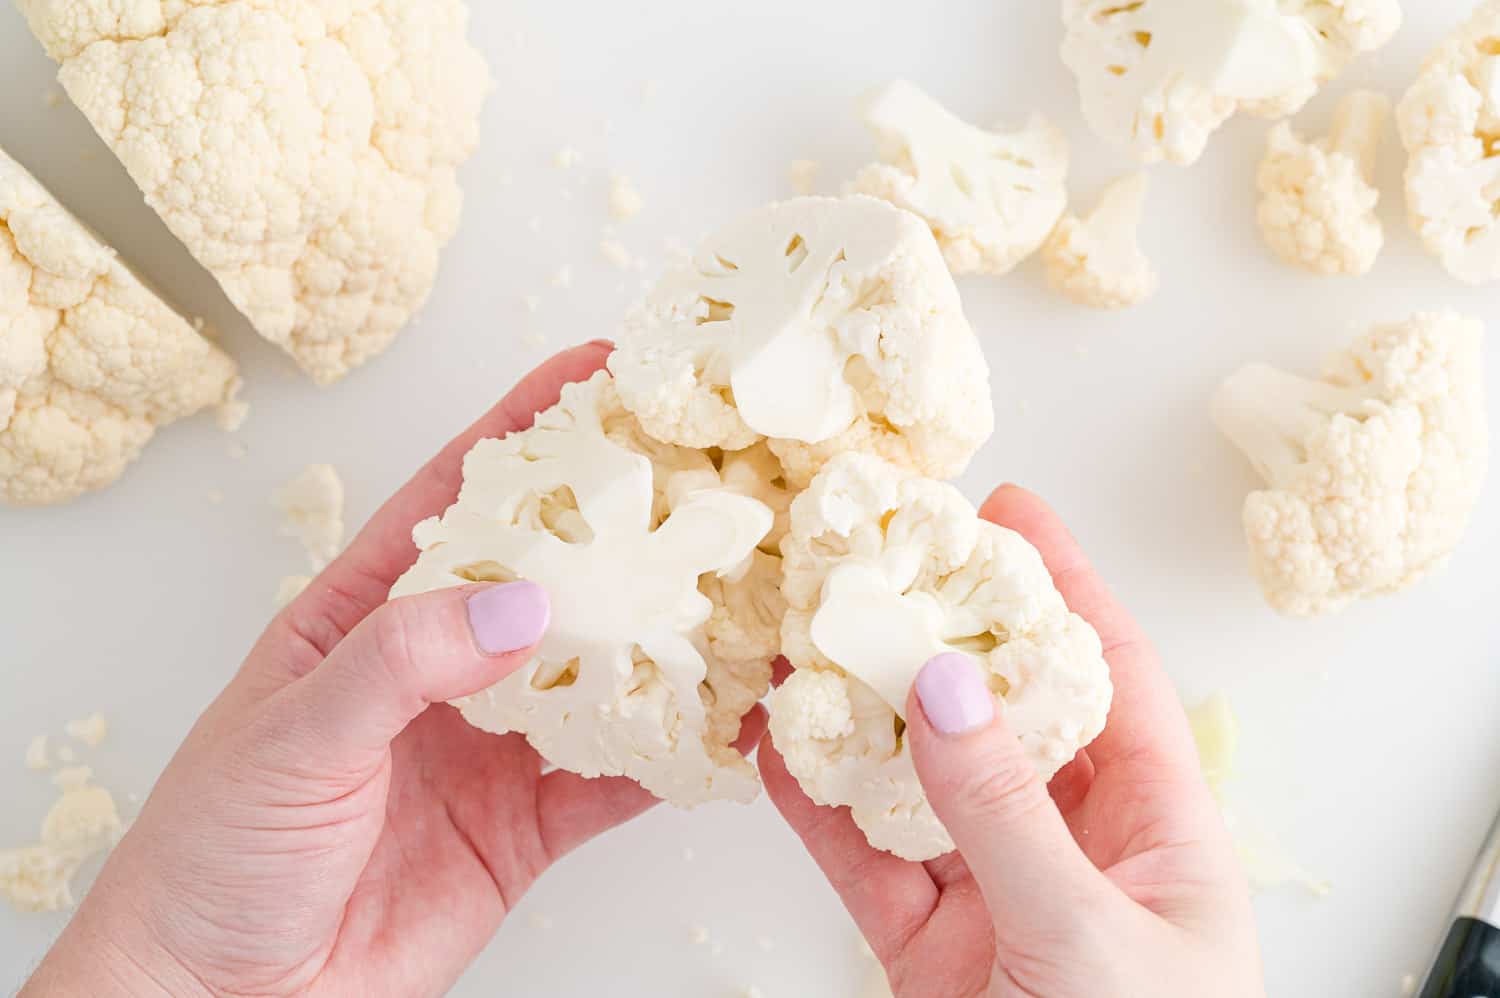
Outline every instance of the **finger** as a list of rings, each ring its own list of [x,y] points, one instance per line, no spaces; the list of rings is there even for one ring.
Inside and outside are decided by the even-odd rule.
[[[1074,758],[1057,772],[1047,785],[1048,793],[1065,819],[1084,803],[1093,784],[1096,771],[1091,759],[1086,750],[1080,750]]]
[[[1057,514],[1035,494],[1009,484],[995,491],[981,509],[982,517],[1017,532],[1038,549],[1067,605],[1092,625],[1100,635],[1115,691],[1106,729],[1088,748],[1090,757],[1100,769],[1124,761],[1166,762],[1185,772],[1196,772],[1197,760],[1180,701],[1154,650],[1134,619],[1115,598]]]
[[[1078,848],[1025,751],[1000,712],[975,663],[969,656],[949,652],[935,658],[920,671],[908,704],[907,733],[916,769],[932,807],[947,829],[983,893],[1002,941],[1033,937],[1037,931],[1051,933],[1071,924],[1079,911],[1091,911],[1108,897],[1107,884]]]
[[[922,865],[908,862],[870,846],[863,833],[855,824],[847,808],[820,807],[808,798],[789,771],[770,737],[762,743],[757,760],[768,795],[835,890],[878,958],[887,964],[927,922],[939,903],[939,889]]]

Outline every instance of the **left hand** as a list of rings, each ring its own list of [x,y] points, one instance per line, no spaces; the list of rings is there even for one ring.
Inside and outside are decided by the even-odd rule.
[[[520,430],[558,399],[562,384],[587,378],[604,364],[609,345],[591,344],[553,358],[453,443],[386,504],[345,553],[272,623],[226,690],[199,720],[63,935],[21,995],[438,995],[450,988],[537,877],[568,850],[649,808],[654,798],[628,779],[587,780],[562,770],[543,774],[541,759],[518,734],[498,737],[471,728],[445,701],[487,688],[524,663],[547,625],[545,595],[532,585],[466,587],[386,603],[389,588],[414,559],[410,527],[456,499],[464,454],[480,439]],[[759,708],[744,723],[742,744],[755,744],[765,726]]]

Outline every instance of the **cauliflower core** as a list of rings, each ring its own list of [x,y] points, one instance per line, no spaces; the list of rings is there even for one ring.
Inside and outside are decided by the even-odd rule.
[[[1005,274],[1040,248],[1067,204],[1066,179],[1069,155],[1067,137],[1038,114],[1022,130],[1011,133],[990,133],[964,122],[923,91],[903,80],[882,87],[868,101],[864,119],[880,141],[883,163],[866,167],[854,179],[850,191],[874,196],[917,214],[929,223],[954,274],[984,273]]]
[[[1397,107],[1401,138],[1409,155],[1406,182],[1409,221],[1429,251],[1458,279],[1475,285],[1500,280],[1500,144],[1500,0],[1489,0],[1477,6],[1470,21],[1429,57],[1420,75]]]
[[[626,775],[675,805],[690,806],[714,799],[752,800],[759,780],[732,745],[742,717],[768,689],[774,641],[753,591],[768,578],[780,578],[756,548],[773,528],[774,512],[761,501],[730,491],[710,455],[648,441],[619,402],[612,380],[602,372],[588,382],[565,387],[560,404],[538,416],[534,428],[501,440],[483,440],[467,455],[459,500],[442,517],[421,523],[413,533],[422,555],[391,591],[392,598],[475,581],[533,580],[549,592],[553,619],[535,660],[491,689],[457,703],[470,724],[495,733],[520,732],[552,764],[588,777]],[[699,586],[720,597],[718,606]]]
[[[797,670],[770,699],[774,743],[809,796],[819,804],[848,807],[872,844],[909,860],[927,860],[952,850],[953,843],[926,801],[902,733],[908,691],[919,669],[935,654],[956,651],[972,656],[1042,778],[1047,779],[1103,730],[1113,692],[1098,634],[1066,607],[1037,551],[1016,533],[979,519],[973,507],[950,485],[917,477],[869,455],[845,454],[831,461],[793,505],[785,555],[783,651]]]
[[[1296,112],[1322,84],[1336,76],[1355,56],[1384,46],[1402,23],[1397,0],[1061,0],[1064,25],[1063,59],[1079,80],[1085,117],[1100,136],[1127,146],[1146,163],[1166,160],[1186,166],[1199,160],[1212,134],[1239,110],[1272,118]]]
[[[1268,246],[1287,264],[1325,275],[1362,275],[1370,272],[1384,244],[1383,227],[1376,213],[1380,193],[1375,185],[1375,169],[1381,136],[1390,112],[1390,102],[1382,94],[1357,90],[1339,104],[1330,136],[1312,144],[1300,138],[1286,121],[1273,128],[1257,179],[1261,197],[1258,209],[1258,223]]]
[[[1048,282],[1057,291],[1079,304],[1100,309],[1120,309],[1141,303],[1153,296],[1159,286],[1159,277],[1141,249],[1137,237],[1149,182],[1143,171],[1117,179],[1105,191],[1093,212],[1085,220],[1069,214],[1061,221],[1044,248],[1043,255]]]
[[[957,290],[930,231],[917,217],[871,197],[795,199],[757,211],[706,242],[695,258],[674,268],[626,322],[609,363],[623,401],[651,437],[685,447],[743,449],[765,440],[784,466],[789,485],[803,488],[826,460],[847,449],[871,452],[936,478],[958,474],[994,429],[987,364],[962,310]]]
[[[1227,380],[1214,401],[1214,420],[1226,437],[1245,453],[1270,488],[1249,495],[1243,516],[1253,571],[1272,607],[1289,615],[1310,616],[1336,611],[1361,598],[1404,591],[1444,564],[1463,536],[1482,487],[1488,463],[1488,429],[1484,395],[1481,323],[1450,314],[1425,314],[1401,323],[1377,326],[1330,362],[1321,381],[1298,377],[1264,365],[1251,365]]]
[[[145,198],[264,336],[286,350],[320,383],[333,382],[384,349],[427,297],[433,285],[441,248],[455,233],[463,200],[454,172],[477,145],[479,109],[489,80],[483,60],[465,39],[467,9],[461,0],[18,0],[18,5],[51,56],[62,64],[58,80],[145,192]]]
[[[55,504],[113,483],[139,455],[158,427],[228,400],[238,385],[235,364],[149,289],[17,163],[0,150],[0,500],[17,505]]]

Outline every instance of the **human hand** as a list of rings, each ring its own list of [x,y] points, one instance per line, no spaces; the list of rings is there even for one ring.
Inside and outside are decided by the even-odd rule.
[[[1040,552],[1068,605],[1093,625],[1103,641],[1116,692],[1105,732],[1044,787],[973,668],[955,669],[942,655],[923,669],[908,700],[906,737],[929,801],[957,844],[956,852],[924,864],[910,863],[870,847],[846,810],[817,807],[806,797],[768,740],[760,749],[760,765],[768,792],[842,898],[902,998],[1098,998],[1103,995],[1133,998],[1259,998],[1264,995],[1254,923],[1244,879],[1220,814],[1202,778],[1183,710],[1149,642],[1101,581],[1054,512],[1021,488],[1004,487],[991,497],[980,514],[1025,536]]]
[[[626,779],[587,780],[565,771],[543,774],[541,760],[520,735],[497,737],[472,728],[444,701],[482,691],[524,663],[548,624],[546,595],[530,584],[464,587],[386,603],[389,588],[415,558],[410,527],[452,503],[461,482],[461,459],[478,440],[526,428],[535,413],[556,403],[563,383],[587,378],[604,364],[609,345],[592,344],[561,355],[539,369],[428,465],[380,511],[341,557],[273,621],[229,686],[197,723],[60,940],[22,994],[39,995],[432,995],[445,993],[537,877],[572,847],[650,807],[654,798]],[[744,722],[742,744],[755,744],[765,727],[760,708]]]

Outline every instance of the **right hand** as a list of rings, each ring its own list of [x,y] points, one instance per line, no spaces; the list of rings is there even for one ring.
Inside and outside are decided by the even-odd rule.
[[[1247,887],[1223,821],[1203,778],[1182,708],[1152,646],[1097,576],[1057,516],[1034,495],[1008,486],[993,494],[981,515],[1020,533],[1039,549],[1068,605],[1100,632],[1116,692],[1106,731],[1045,787],[972,670],[945,668],[943,656],[924,667],[909,698],[906,733],[927,798],[957,844],[957,852],[924,864],[906,862],[869,846],[846,809],[819,808],[804,795],[769,741],[760,749],[760,765],[771,797],[839,893],[902,998],[1168,998],[1263,998],[1265,992]]]

